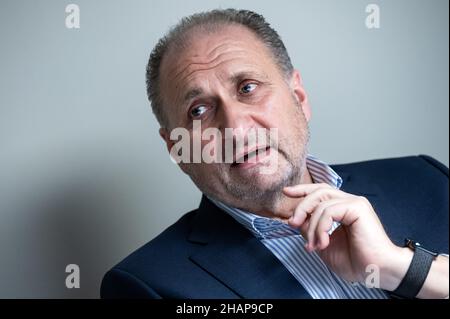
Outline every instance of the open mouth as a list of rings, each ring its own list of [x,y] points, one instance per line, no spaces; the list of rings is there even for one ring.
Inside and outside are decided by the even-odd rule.
[[[264,146],[266,147],[259,148],[239,156],[236,159],[231,165],[231,167],[246,167],[255,165],[259,163],[261,159],[265,157],[269,154],[270,150],[270,146]]]

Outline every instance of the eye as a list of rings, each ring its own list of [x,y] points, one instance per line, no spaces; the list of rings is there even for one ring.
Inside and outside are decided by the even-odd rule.
[[[257,84],[255,83],[249,83],[245,84],[245,85],[241,87],[240,92],[240,93],[247,94],[253,91],[257,86]]]
[[[190,111],[190,115],[192,118],[196,118],[202,116],[208,109],[208,107],[204,105],[200,105],[193,107]]]

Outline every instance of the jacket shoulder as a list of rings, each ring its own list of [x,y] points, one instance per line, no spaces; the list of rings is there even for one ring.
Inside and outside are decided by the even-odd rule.
[[[378,179],[389,179],[393,181],[400,179],[404,181],[413,179],[418,180],[442,182],[448,183],[449,175],[449,169],[442,163],[430,156],[426,155],[420,155],[416,156],[411,156],[371,160],[352,163],[332,165],[333,169],[338,172],[345,172],[354,175],[377,178]]]
[[[447,167],[443,164],[432,157],[427,155],[419,155],[420,159],[421,158],[440,171],[445,175],[446,175],[448,179],[449,176],[449,168]]]

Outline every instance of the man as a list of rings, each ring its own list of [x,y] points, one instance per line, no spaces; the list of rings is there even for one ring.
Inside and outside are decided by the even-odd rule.
[[[184,156],[184,160],[177,160],[181,169],[188,174],[204,195],[199,208],[187,214],[157,237],[125,259],[106,274],[102,283],[101,296],[105,298],[137,297],[142,298],[359,298],[446,298],[448,294],[448,257],[440,254],[448,253],[448,169],[430,157],[423,156],[371,161],[331,167],[307,154],[308,128],[311,111],[300,73],[292,67],[288,54],[279,36],[259,14],[229,9],[196,14],[184,19],[159,42],[151,54],[147,72],[148,93],[155,114],[161,126],[160,133],[173,157]],[[216,161],[193,161],[196,146],[179,147],[173,132],[182,129],[189,134],[189,141],[199,143],[202,149],[208,148]],[[230,160],[223,160],[223,151],[230,139],[235,150]],[[256,129],[264,129],[262,138],[255,141],[248,136]],[[412,240],[406,248],[403,241],[408,237],[422,243],[428,250],[415,246]],[[204,139],[204,132],[210,128],[211,139]],[[235,135],[227,135],[226,129],[234,129]],[[267,132],[276,128],[275,137]],[[274,169],[262,172],[271,165]]]

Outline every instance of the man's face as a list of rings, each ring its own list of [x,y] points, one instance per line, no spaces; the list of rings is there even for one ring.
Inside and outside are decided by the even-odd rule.
[[[225,128],[239,129],[244,141],[244,147],[235,151],[235,160],[245,155],[249,155],[254,147],[248,147],[246,133],[258,128],[277,129],[278,136],[277,140],[267,140],[267,144],[256,143],[256,148],[265,150],[250,163],[180,163],[182,170],[187,173],[202,192],[231,205],[252,211],[272,208],[282,196],[281,190],[285,186],[299,183],[305,168],[305,160],[308,131],[307,121],[310,115],[309,105],[297,71],[287,80],[276,64],[269,50],[252,32],[241,26],[226,26],[212,33],[193,31],[183,50],[171,48],[163,61],[161,68],[161,91],[170,127],[160,131],[170,149],[176,141],[170,140],[170,129],[181,127],[188,129],[193,140],[199,133],[193,130],[193,120],[201,120],[201,131],[210,128],[218,128],[222,134],[222,147],[225,143]],[[277,166],[271,174],[261,174],[261,167],[268,165],[269,159],[277,155]],[[202,141],[202,147],[211,141]]]

